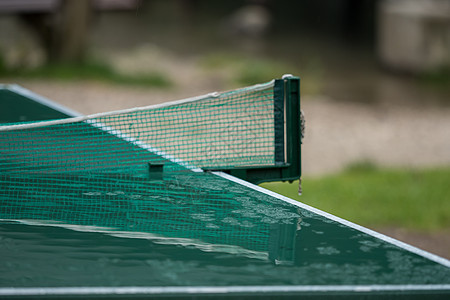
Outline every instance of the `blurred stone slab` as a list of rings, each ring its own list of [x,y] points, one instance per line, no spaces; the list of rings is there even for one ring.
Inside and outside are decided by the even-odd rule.
[[[380,3],[378,14],[378,54],[381,61],[386,67],[399,71],[403,71],[415,73],[445,68],[450,66],[450,0],[431,0],[427,1],[415,0],[385,0]]]

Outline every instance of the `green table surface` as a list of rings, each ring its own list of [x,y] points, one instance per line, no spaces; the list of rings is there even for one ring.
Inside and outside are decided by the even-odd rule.
[[[20,160],[20,151],[13,145],[30,142],[29,137],[9,131],[1,136],[10,140],[13,147],[0,150],[0,154],[11,163],[21,164],[31,172],[29,178],[25,180],[3,170],[0,174],[0,298],[98,298],[169,297],[176,298],[195,297],[274,298],[329,298],[450,299],[450,262],[444,259],[344,220],[220,172],[197,172],[177,167],[175,162],[166,160],[161,178],[148,178],[140,163],[158,155],[124,141],[118,144],[118,151],[141,152],[138,160],[130,159],[130,163],[138,172],[125,174],[119,170],[87,174],[74,172],[45,172],[45,166]],[[71,115],[66,111],[40,103],[37,110],[32,109],[25,118],[44,119]],[[83,161],[95,160],[99,150],[83,141],[83,147],[79,154]],[[25,107],[34,98],[28,93],[25,97],[15,97],[14,106]],[[81,143],[85,130],[63,137],[68,140]],[[0,114],[3,122],[18,121],[17,116]],[[11,102],[0,97],[0,104],[8,107],[7,111],[12,112]],[[104,140],[119,138],[110,134],[104,134]],[[10,185],[14,181],[14,194]]]

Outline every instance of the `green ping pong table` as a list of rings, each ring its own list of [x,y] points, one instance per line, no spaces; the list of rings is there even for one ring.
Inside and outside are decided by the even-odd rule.
[[[62,173],[38,162],[50,154],[35,153],[36,160],[25,159],[28,149],[37,149],[43,132],[8,131],[1,136],[14,149],[0,148],[0,162],[5,166],[20,165],[21,170],[31,170],[29,178],[16,178],[13,172],[0,171],[0,299],[62,299],[87,298],[91,299],[172,298],[317,299],[321,297],[347,299],[448,299],[450,295],[450,261],[270,191],[223,172],[202,170],[117,132],[98,122],[89,121],[63,135],[51,127],[43,133],[53,136],[55,144],[84,145],[81,149],[68,150],[56,145],[51,154],[56,165],[61,151],[73,154],[70,172]],[[80,172],[73,166],[90,165],[101,159],[108,165],[115,166],[114,156],[105,158],[99,146],[83,135],[100,136],[105,145],[114,140],[114,153],[129,153],[130,162],[135,155],[155,163],[129,171],[126,165],[113,172]],[[25,96],[20,121],[76,117],[77,113],[16,86],[13,91]],[[11,109],[7,117],[17,121]],[[26,114],[28,105],[37,107]]]

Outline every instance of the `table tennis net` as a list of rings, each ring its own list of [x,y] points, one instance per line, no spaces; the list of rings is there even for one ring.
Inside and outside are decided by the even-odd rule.
[[[68,172],[85,170],[118,169],[132,165],[137,161],[148,160],[149,162],[171,160],[185,167],[196,168],[214,168],[263,166],[274,165],[275,161],[274,105],[273,82],[222,93],[213,93],[200,97],[177,101],[168,105],[160,105],[53,121],[28,123],[15,126],[0,126],[0,151],[2,152],[1,165],[2,172],[29,173],[31,167],[34,171],[59,172]]]

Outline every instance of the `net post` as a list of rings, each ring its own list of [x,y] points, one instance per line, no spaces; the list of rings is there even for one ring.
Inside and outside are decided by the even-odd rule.
[[[301,126],[300,103],[300,78],[290,75],[283,76],[285,91],[285,102],[286,142],[286,159],[290,166],[290,167],[284,170],[286,178],[301,178]]]

